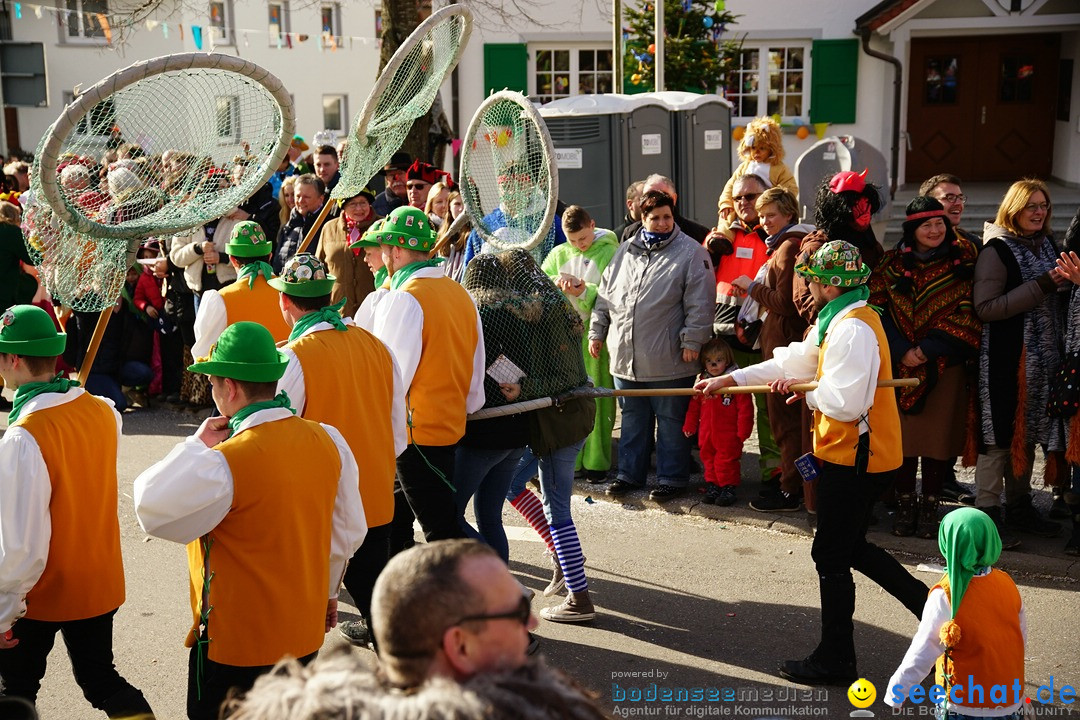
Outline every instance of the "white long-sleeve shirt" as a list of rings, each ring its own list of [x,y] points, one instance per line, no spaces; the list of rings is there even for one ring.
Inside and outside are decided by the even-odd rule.
[[[404,388],[409,391],[423,351],[423,332],[424,314],[421,305],[410,293],[400,290],[391,290],[378,303],[375,315],[373,333],[389,347],[398,364]],[[466,401],[466,413],[476,412],[485,404],[484,377],[486,370],[483,330],[479,314],[474,308],[478,340],[474,352],[471,382]],[[441,267],[423,267],[412,274],[412,278],[445,278]]]
[[[937,660],[945,651],[945,647],[940,641],[940,629],[951,617],[951,605],[942,588],[935,588],[929,594],[922,613],[919,627],[900,665],[890,678],[885,689],[885,703],[891,707],[900,707],[902,703],[896,702],[893,690],[897,685],[902,686],[905,699],[912,686],[920,684],[934,666]],[[1002,708],[985,708],[949,703],[949,708],[960,714],[981,717],[992,717],[1006,715],[1016,711],[1024,704],[1022,700]],[[1022,602],[1019,617],[1020,630],[1026,647],[1026,620]],[[987,568],[972,578],[972,584],[987,575],[991,570]]]
[[[872,328],[860,320],[846,317],[852,310],[867,305],[862,301],[857,301],[846,308],[833,319],[825,338],[829,350],[822,365],[822,374],[816,389],[807,393],[805,399],[808,406],[828,417],[841,422],[853,422],[860,418],[859,433],[870,430],[864,419],[873,403],[880,366],[880,356],[877,338]],[[817,372],[820,350],[816,343],[818,329],[816,324],[809,329],[806,339],[775,349],[773,359],[734,371],[731,376],[738,385],[764,384],[779,379],[813,379]]]
[[[233,501],[233,479],[223,452],[207,446],[194,435],[175,446],[166,457],[141,473],[135,481],[134,490],[136,512],[141,528],[150,535],[179,543],[186,544],[212,531],[227,515]],[[362,543],[367,532],[367,524],[356,481],[358,471],[353,454],[337,428],[323,424],[338,450],[341,466],[332,521],[328,598],[336,598],[347,561]],[[293,414],[283,407],[255,411],[241,422],[237,434],[261,424],[289,418]]]
[[[355,324],[369,332],[374,332],[374,319],[378,305],[381,301],[390,291],[386,288],[380,286],[367,295],[361,303],[353,317]]]
[[[31,433],[21,427],[9,427],[0,440],[0,633],[5,632],[26,612],[25,597],[41,577],[49,554],[52,531],[50,507],[52,487],[47,467],[39,447]],[[80,397],[86,391],[81,388],[73,388],[65,393],[43,393],[27,402],[20,415],[24,417],[36,411],[63,405]],[[122,429],[122,417],[113,409],[119,437]],[[112,402],[106,398],[99,398],[113,407]]]
[[[287,346],[280,350],[286,355],[289,361],[287,368],[278,385],[278,392],[285,391],[290,399],[291,405],[303,417],[306,403],[306,383],[303,368],[295,352]],[[399,367],[392,351],[390,351],[394,374],[394,385],[391,416],[393,431],[395,456],[399,456],[404,451],[408,444],[404,390]],[[303,337],[311,333],[325,331],[336,331],[330,323],[320,322],[307,329],[298,337]],[[354,321],[346,316],[343,321],[346,326],[354,324]]]
[[[195,342],[191,347],[192,357],[196,359],[209,356],[211,347],[218,339],[227,326],[227,310],[223,299],[217,290],[207,290],[200,298],[199,309],[195,319],[194,326]]]

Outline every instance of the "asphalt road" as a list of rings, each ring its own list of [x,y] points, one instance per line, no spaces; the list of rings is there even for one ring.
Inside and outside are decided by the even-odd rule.
[[[598,694],[602,703],[618,715],[640,717],[759,717],[848,716],[853,709],[843,689],[807,691],[779,680],[775,670],[783,659],[803,657],[815,646],[819,627],[817,584],[810,555],[811,535],[805,514],[761,515],[744,507],[756,485],[749,480],[737,507],[720,509],[701,504],[695,492],[662,508],[639,494],[614,504],[593,486],[580,486],[572,508],[585,550],[591,592],[600,614],[593,624],[577,626],[540,622],[541,651],[551,664],[564,669]],[[143,535],[134,516],[131,494],[133,478],[197,426],[199,416],[161,409],[127,414],[120,450],[120,520],[127,578],[127,601],[116,616],[115,651],[119,670],[145,693],[160,719],[182,718],[187,667],[182,641],[190,622],[184,548]],[[1026,693],[1033,696],[1040,685],[1080,685],[1079,563],[1061,554],[1061,538],[1025,544],[1025,551],[1006,553],[1000,564],[1019,584],[1028,617]],[[856,574],[858,596],[855,620],[860,673],[877,686],[878,698],[869,709],[879,718],[893,714],[881,701],[887,679],[899,663],[918,621],[875,585]],[[38,699],[41,716],[47,720],[101,717],[82,699],[59,641]],[[541,591],[551,574],[541,543],[509,505],[504,516],[511,539],[511,569],[524,583]],[[940,563],[935,542],[887,535],[888,517],[871,536],[891,550],[928,585],[936,581],[937,572],[917,569],[921,563]],[[646,699],[655,687],[712,690],[736,698],[731,702],[653,702]],[[1066,715],[1072,705],[1034,705],[1040,714]],[[323,648],[345,644],[336,631],[329,634]],[[754,456],[746,456],[744,478],[753,477]],[[534,609],[559,601],[538,595]],[[925,705],[908,711],[916,717]],[[372,660],[368,650],[354,650]]]

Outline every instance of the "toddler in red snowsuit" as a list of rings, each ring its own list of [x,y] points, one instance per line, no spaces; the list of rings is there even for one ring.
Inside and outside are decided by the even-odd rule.
[[[741,473],[741,457],[744,443],[750,436],[754,421],[754,406],[750,394],[718,394],[713,396],[696,395],[692,397],[687,413],[683,430],[687,438],[697,432],[707,489],[703,501],[708,504],[727,506],[734,504]],[[721,376],[737,369],[731,348],[721,338],[714,338],[704,345],[699,356],[703,371],[698,379]]]

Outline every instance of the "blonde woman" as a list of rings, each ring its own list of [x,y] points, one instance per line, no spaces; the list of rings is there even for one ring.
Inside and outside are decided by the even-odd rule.
[[[447,185],[442,182],[437,182],[430,187],[427,197],[424,210],[430,219],[435,230],[441,229],[444,218],[448,210],[448,201],[451,193]]]
[[[464,211],[464,204],[459,191],[448,192],[446,208],[433,252],[433,256],[437,255],[447,258],[443,266],[446,276],[450,277],[459,283],[463,281],[465,266],[465,246],[472,226],[467,221],[458,233],[452,237],[447,232],[453,223]]]

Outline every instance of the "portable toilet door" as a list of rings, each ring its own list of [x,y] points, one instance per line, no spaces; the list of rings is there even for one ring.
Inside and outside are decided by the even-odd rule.
[[[676,152],[674,145],[670,111],[656,99],[636,95],[627,97],[628,110],[621,118],[622,123],[621,134],[625,172],[621,188],[622,192],[632,182],[645,179],[652,174],[660,174],[675,180]],[[620,192],[620,200],[626,197]]]

